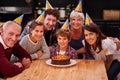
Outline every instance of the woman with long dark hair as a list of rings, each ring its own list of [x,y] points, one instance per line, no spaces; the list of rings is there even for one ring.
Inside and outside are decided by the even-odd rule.
[[[84,30],[85,41],[84,39],[85,47],[86,51],[96,60],[104,60],[106,68],[108,75],[108,79],[110,80],[114,80],[114,79],[120,71],[120,49],[117,49],[116,43],[111,39],[105,36],[101,31],[97,25],[93,23],[88,24],[90,25],[86,25],[82,28],[84,29],[83,32]]]

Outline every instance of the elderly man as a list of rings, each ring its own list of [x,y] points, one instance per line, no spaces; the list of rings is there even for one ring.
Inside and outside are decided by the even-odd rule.
[[[7,21],[9,22],[4,23],[2,29],[1,28],[0,41],[0,77],[2,78],[11,77],[16,75],[20,73],[25,69],[29,67],[31,63],[31,58],[29,54],[18,44],[18,40],[21,32],[21,26],[17,24],[18,23],[11,21]],[[10,62],[10,59],[12,54],[13,54],[18,57],[19,60],[17,62],[13,63]]]

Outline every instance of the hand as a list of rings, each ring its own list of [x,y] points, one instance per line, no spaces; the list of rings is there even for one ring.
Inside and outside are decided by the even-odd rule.
[[[29,68],[31,63],[30,59],[28,58],[23,58],[22,63],[23,64],[25,68]]]
[[[110,39],[114,41],[115,42],[119,42],[120,40],[118,38],[108,37]]]
[[[14,65],[18,66],[20,69],[22,67],[22,63],[18,62],[15,62]]]
[[[110,39],[114,41],[115,44],[116,42],[117,50],[119,50],[120,48],[120,40],[117,38],[109,37]]]
[[[120,49],[120,42],[115,42],[117,47],[117,51],[118,50]]]
[[[118,38],[114,38],[113,41],[115,42],[119,42],[119,39]]]
[[[37,53],[38,58],[42,56],[43,53],[40,49]]]

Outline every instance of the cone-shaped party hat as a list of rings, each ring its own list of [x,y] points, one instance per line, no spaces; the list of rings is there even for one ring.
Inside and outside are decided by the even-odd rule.
[[[69,29],[69,26],[68,19],[67,19],[61,28],[62,29],[67,30],[65,29]]]
[[[49,0],[46,0],[46,7],[45,5],[46,9],[46,10],[50,9],[54,9],[53,8],[49,2],[47,1]]]
[[[88,25],[93,22],[89,15],[86,13],[85,25]]]
[[[21,15],[15,19],[13,20],[19,24],[23,23],[22,22],[22,21],[24,14]]]
[[[43,22],[44,21],[44,17],[45,13],[44,10],[41,14],[35,21],[39,23],[39,22]]]
[[[80,0],[76,8],[74,9],[77,11],[81,11],[82,13],[82,1]]]

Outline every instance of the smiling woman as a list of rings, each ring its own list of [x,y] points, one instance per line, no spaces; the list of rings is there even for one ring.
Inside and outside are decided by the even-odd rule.
[[[120,71],[120,48],[118,51],[116,44],[113,40],[108,38],[104,35],[103,34],[97,25],[93,23],[88,24],[90,25],[86,25],[82,28],[84,28],[83,32],[84,31],[85,38],[84,43],[85,41],[85,48],[90,55],[93,56],[94,59],[97,60],[103,60],[105,63],[106,68],[108,75],[108,79],[110,80],[114,80],[114,79]]]

